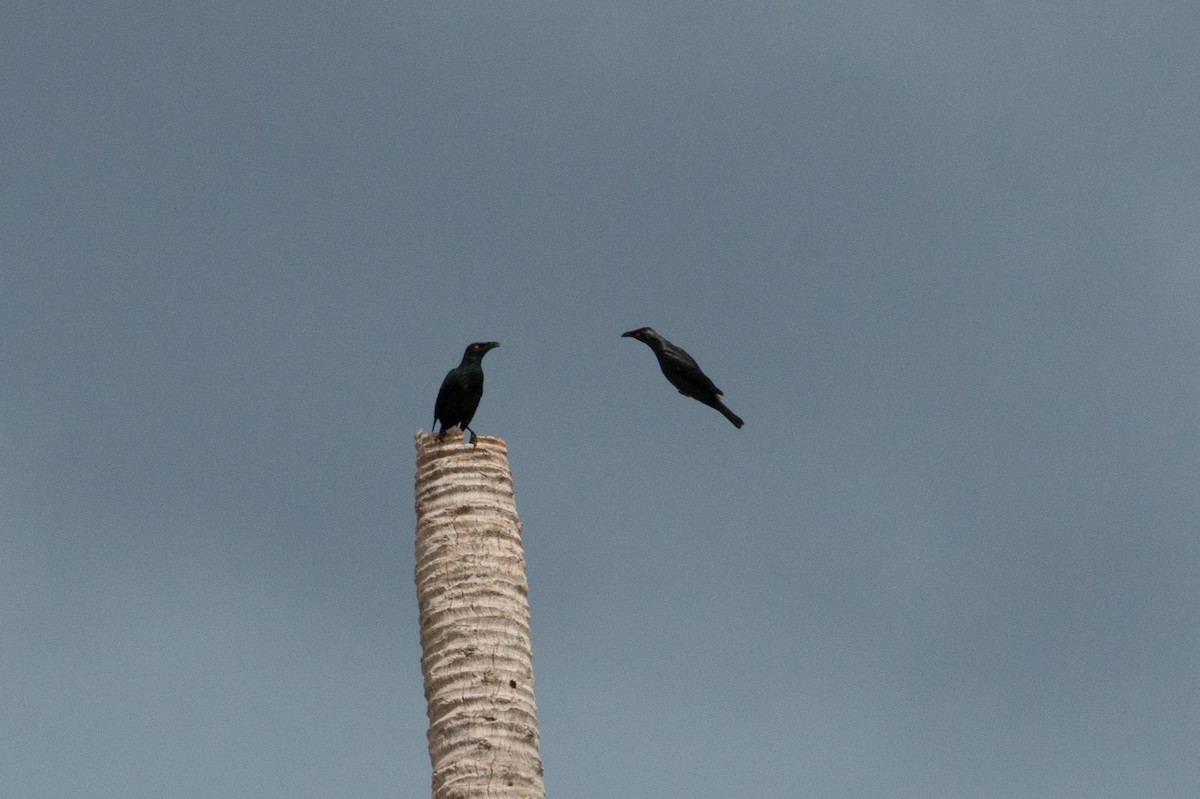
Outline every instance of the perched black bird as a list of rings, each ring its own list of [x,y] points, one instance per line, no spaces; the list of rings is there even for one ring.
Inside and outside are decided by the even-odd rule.
[[[644,327],[623,333],[621,337],[630,337],[645,343],[654,351],[662,371],[670,383],[678,389],[681,394],[695,399],[719,411],[737,428],[741,428],[745,422],[726,406],[719,398],[723,393],[700,368],[695,360],[684,350],[668,341],[650,327]]]
[[[481,364],[483,356],[490,350],[500,345],[496,342],[474,342],[467,347],[459,366],[449,371],[443,381],[436,398],[434,424],[441,420],[441,426],[438,432],[440,438],[448,428],[459,426],[470,432],[472,444],[476,441],[476,435],[469,425],[477,409],[483,393],[484,376]]]

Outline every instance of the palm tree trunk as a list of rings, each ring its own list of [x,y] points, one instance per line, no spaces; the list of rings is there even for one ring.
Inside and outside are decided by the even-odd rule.
[[[481,435],[474,447],[451,435],[442,440],[423,431],[416,436],[417,462],[415,498],[417,520],[415,577],[419,604],[423,673],[429,725],[427,736],[433,773],[432,799],[545,799],[533,683],[527,583],[519,517],[516,512],[505,441]]]

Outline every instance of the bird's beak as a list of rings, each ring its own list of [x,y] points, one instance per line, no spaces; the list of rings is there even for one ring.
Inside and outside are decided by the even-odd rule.
[[[621,334],[621,337],[635,337],[636,331],[628,331]]]

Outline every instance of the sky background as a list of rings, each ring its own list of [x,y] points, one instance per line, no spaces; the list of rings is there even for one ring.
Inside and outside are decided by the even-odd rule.
[[[413,570],[413,433],[429,426],[439,381],[472,340],[497,340],[474,429],[507,440],[526,545],[546,791],[559,799],[714,799],[738,796],[1192,799],[1200,782],[1200,5],[1093,2],[683,3],[17,2],[6,5],[0,41],[0,793],[15,797],[422,797],[430,785]],[[690,351],[747,423],[742,430],[668,386],[646,347],[619,334],[647,324]]]

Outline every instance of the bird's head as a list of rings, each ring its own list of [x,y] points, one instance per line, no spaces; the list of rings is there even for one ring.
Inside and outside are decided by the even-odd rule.
[[[466,349],[464,357],[481,358],[490,350],[500,346],[498,342],[490,341],[488,342],[475,342],[469,345]]]
[[[622,333],[622,337],[630,337],[652,346],[662,339],[653,328],[647,327],[643,327]]]

